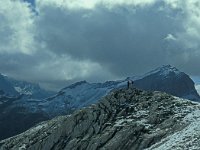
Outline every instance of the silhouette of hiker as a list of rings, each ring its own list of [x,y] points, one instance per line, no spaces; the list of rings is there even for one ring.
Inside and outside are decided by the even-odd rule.
[[[128,80],[127,83],[127,85],[128,89],[132,87],[133,85],[133,81],[132,80]]]

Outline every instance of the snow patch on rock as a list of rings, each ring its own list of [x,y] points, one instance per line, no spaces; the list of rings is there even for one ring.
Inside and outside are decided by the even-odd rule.
[[[192,105],[185,105],[186,107],[183,109],[177,107],[175,108],[176,112],[175,117],[180,117],[185,115],[185,116],[182,120],[182,124],[185,124],[185,128],[183,130],[173,133],[175,134],[170,135],[163,139],[159,142],[155,144],[146,150],[170,150],[174,149],[179,150],[186,149],[195,150],[199,149],[200,145],[199,141],[200,135],[200,112],[199,103],[197,103],[193,102]],[[191,104],[191,102],[189,101],[178,98],[176,98],[176,101],[183,104],[183,103],[187,104],[188,101]]]

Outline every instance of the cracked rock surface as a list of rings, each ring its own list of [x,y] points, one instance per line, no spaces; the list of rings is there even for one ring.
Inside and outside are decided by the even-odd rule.
[[[150,150],[157,149],[200,149],[200,105],[197,103],[171,96],[167,94],[159,92],[147,92],[136,89],[121,89],[112,92],[97,103],[77,111],[70,115],[57,117],[49,121],[43,122],[21,134],[2,141],[0,141],[0,150],[37,150],[87,150],[120,150],[124,149],[131,150],[141,150],[146,149]]]

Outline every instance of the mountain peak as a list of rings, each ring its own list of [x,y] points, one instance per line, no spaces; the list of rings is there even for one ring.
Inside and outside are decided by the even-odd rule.
[[[161,65],[163,66],[156,68],[158,69],[165,70],[178,71],[179,71],[177,68],[168,64],[169,65]]]
[[[134,82],[136,87],[144,90],[153,91],[160,91],[168,93],[172,95],[188,99],[196,101],[200,101],[200,97],[197,92],[194,86],[194,82],[192,80],[188,75],[183,72],[179,71],[177,68],[170,65],[164,65],[162,66],[157,68],[147,73],[142,76],[137,80]]]
[[[154,74],[158,74],[162,76],[166,76],[173,73],[175,75],[179,75],[181,73],[177,68],[170,65],[164,65],[162,66],[157,68],[145,74],[144,76],[146,76]]]

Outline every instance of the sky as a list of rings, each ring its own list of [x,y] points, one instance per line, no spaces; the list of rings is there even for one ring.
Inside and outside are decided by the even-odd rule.
[[[138,75],[165,64],[169,64],[192,76],[200,76],[200,9],[200,1],[196,0],[112,0],[5,0],[0,0],[0,72],[17,79],[40,83],[41,86],[52,90],[57,90],[70,84],[76,81],[85,80],[92,82],[100,82],[125,78],[129,76]]]

